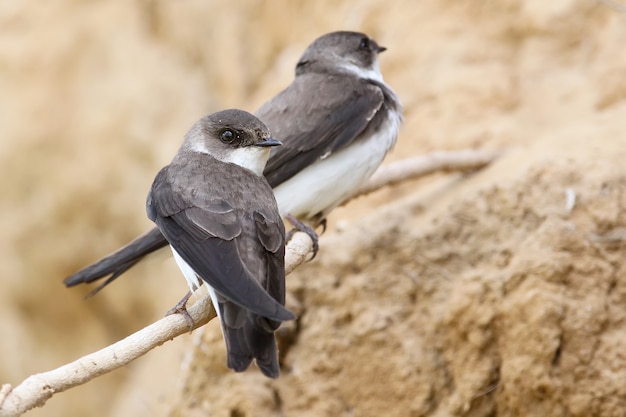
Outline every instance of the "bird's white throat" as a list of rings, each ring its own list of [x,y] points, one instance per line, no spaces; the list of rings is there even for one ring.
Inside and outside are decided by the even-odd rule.
[[[235,164],[252,171],[259,176],[262,176],[270,153],[270,148],[266,147],[248,146],[234,149],[219,158],[221,161]]]
[[[382,83],[384,83],[382,75],[377,61],[369,68],[364,68],[351,63],[342,64],[342,68],[362,79],[368,79],[376,81]]]
[[[210,151],[204,142],[198,141],[189,143],[189,149],[192,151],[210,155],[215,158],[223,162],[235,164],[254,172],[257,176],[262,176],[268,159],[270,154],[270,147],[248,146],[244,147],[220,149],[216,151],[212,150]]]

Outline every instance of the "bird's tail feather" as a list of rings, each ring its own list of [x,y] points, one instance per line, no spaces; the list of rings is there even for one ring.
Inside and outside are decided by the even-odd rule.
[[[245,338],[245,333],[243,328],[236,329],[223,326],[223,330],[227,353],[227,364],[228,368],[232,369],[236,372],[243,372],[249,367],[253,359],[253,358]]]
[[[227,366],[237,372],[242,372],[246,370],[254,359],[264,375],[271,378],[278,378],[280,371],[277,347],[274,333],[258,326],[256,322],[254,315],[250,314],[244,325],[240,328],[232,328],[225,325],[222,328],[225,340],[227,351]]]
[[[255,358],[257,365],[263,373],[265,375],[271,378],[276,378],[280,375],[280,370],[278,358],[278,352],[274,332],[269,333],[248,320],[244,326],[245,336],[252,355]]]

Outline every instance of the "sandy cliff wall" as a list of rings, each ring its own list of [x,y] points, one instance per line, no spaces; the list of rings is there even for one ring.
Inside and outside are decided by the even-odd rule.
[[[507,155],[483,172],[418,180],[362,198],[334,212],[317,258],[288,277],[289,306],[301,314],[296,326],[282,331],[283,374],[278,381],[267,381],[254,369],[237,376],[224,368],[224,348],[217,323],[159,349],[126,368],[56,397],[32,416],[90,415],[345,416],[554,416],[621,415],[626,406],[624,230],[626,137],[626,16],[602,3],[590,1],[425,1],[207,2],[201,1],[4,2],[0,7],[0,232],[2,290],[0,294],[0,382],[18,383],[29,374],[47,370],[111,343],[163,315],[187,289],[172,261],[154,261],[140,267],[93,299],[83,300],[86,289],[65,290],[62,278],[151,227],[144,213],[145,196],[156,171],[170,160],[188,127],[203,114],[234,105],[251,111],[290,82],[297,57],[313,38],[335,29],[365,30],[390,49],[380,57],[383,73],[405,104],[406,122],[390,161],[434,150],[482,147],[508,149]]]

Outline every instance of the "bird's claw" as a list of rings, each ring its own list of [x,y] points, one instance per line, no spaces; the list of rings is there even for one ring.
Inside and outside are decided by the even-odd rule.
[[[308,235],[311,239],[313,243],[312,251],[313,255],[310,260],[314,259],[319,249],[319,239],[318,235],[313,228],[305,224],[292,215],[288,214],[284,217],[295,227],[286,234],[286,241],[288,242],[296,231],[300,231]]]
[[[194,323],[193,319],[189,313],[186,306],[188,301],[192,294],[190,290],[174,307],[166,312],[165,316],[176,314],[181,314],[185,319],[189,325],[189,330],[191,334],[193,329]]]

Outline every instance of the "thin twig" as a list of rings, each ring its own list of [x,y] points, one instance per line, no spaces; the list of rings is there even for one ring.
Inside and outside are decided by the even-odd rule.
[[[476,149],[477,150],[445,151],[432,152],[428,154],[395,162],[391,164],[381,167],[352,197],[363,196],[386,186],[393,185],[408,180],[428,175],[440,171],[463,171],[480,169],[487,165],[501,155],[501,152]]]
[[[51,371],[33,375],[11,390],[5,384],[2,391],[8,390],[4,399],[0,398],[0,417],[17,416],[35,407],[40,407],[55,394],[82,384],[92,379],[121,367],[143,355],[149,351],[182,334],[189,332],[189,324],[181,314],[171,314],[114,344]],[[188,309],[196,328],[209,322],[215,315],[209,297],[204,297]]]
[[[603,4],[608,7],[619,13],[626,14],[626,5],[623,4],[613,0],[595,0],[599,3]]]
[[[0,388],[0,417],[9,417],[18,416],[35,407],[40,407],[55,394],[85,383],[92,379],[121,367],[145,354],[149,351],[176,337],[189,332],[189,322],[180,314],[173,314],[165,317],[118,342],[54,370],[30,376],[14,389],[7,383]],[[300,232],[292,237],[286,249],[286,271],[290,272],[307,259],[312,248],[312,242],[309,236]],[[193,329],[203,326],[215,317],[210,297],[206,296],[187,309],[194,323]]]

